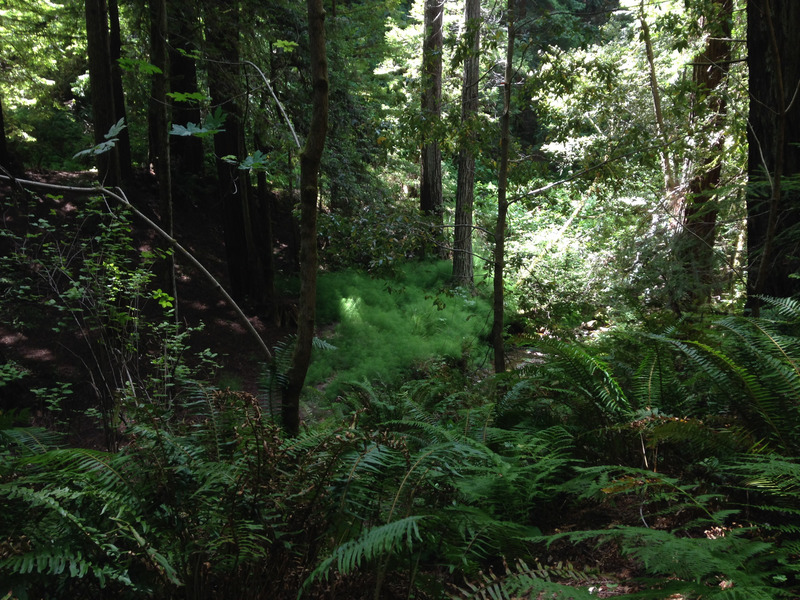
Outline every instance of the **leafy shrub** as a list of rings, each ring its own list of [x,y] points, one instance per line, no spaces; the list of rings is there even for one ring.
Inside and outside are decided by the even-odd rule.
[[[69,169],[80,170],[82,165],[71,158],[78,150],[92,144],[83,124],[79,122],[71,112],[63,109],[37,104],[33,106],[23,106],[7,113],[6,117],[10,132],[11,149],[16,158],[28,166],[40,169]]]
[[[90,407],[100,415],[109,446],[113,446],[118,420],[118,403],[120,396],[128,395],[167,404],[179,391],[180,385],[193,378],[184,354],[190,332],[176,324],[172,310],[173,299],[155,286],[155,270],[166,253],[158,250],[139,251],[134,243],[130,218],[123,209],[111,214],[102,198],[89,198],[78,211],[71,201],[59,196],[49,196],[14,212],[13,226],[3,230],[2,239],[9,251],[0,260],[3,278],[12,284],[1,299],[4,316],[13,327],[22,330],[35,328],[50,330],[72,353],[84,376],[85,389],[97,399]],[[70,408],[59,404],[64,394],[49,401],[49,408]],[[70,382],[56,382],[55,389],[66,389]]]
[[[351,268],[360,269],[379,275],[392,275],[401,264],[432,246],[429,236],[431,229],[413,206],[405,204],[395,205],[380,201],[367,204],[352,215],[337,212],[321,213],[318,218],[318,235],[324,251],[320,254],[326,267],[334,270]]]

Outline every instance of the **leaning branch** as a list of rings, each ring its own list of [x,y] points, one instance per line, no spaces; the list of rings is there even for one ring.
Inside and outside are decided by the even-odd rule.
[[[216,290],[220,293],[235,311],[247,329],[258,342],[268,361],[272,361],[272,354],[262,338],[243,311],[214,276],[186,249],[174,238],[130,203],[122,190],[112,191],[102,186],[90,187],[66,186],[13,178],[6,175],[0,175],[0,180],[8,181],[26,188],[39,188],[70,192],[87,195],[94,194],[101,194],[112,198],[129,209],[164,239],[170,246],[181,254],[205,276]]]

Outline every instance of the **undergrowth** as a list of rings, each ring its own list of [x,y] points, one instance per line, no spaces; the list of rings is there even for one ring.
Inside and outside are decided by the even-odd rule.
[[[392,279],[375,278],[361,272],[351,270],[323,274],[318,283],[318,322],[323,331],[331,329],[324,337],[338,350],[315,353],[308,377],[308,385],[326,383],[326,397],[331,399],[341,392],[343,384],[349,381],[380,380],[389,385],[397,384],[416,367],[422,369],[426,361],[443,357],[468,364],[488,331],[490,308],[486,300],[462,290],[452,290],[448,287],[451,265],[446,261],[435,263],[415,263],[399,268]]]
[[[800,492],[797,486],[797,339],[800,305],[792,301],[771,301],[773,318],[719,319],[696,340],[675,329],[660,335],[626,333],[625,344],[573,345],[545,341],[539,347],[542,360],[503,378],[472,379],[442,363],[433,375],[392,388],[364,383],[341,389],[336,419],[310,427],[295,438],[286,438],[252,395],[194,387],[169,407],[132,396],[121,399],[125,417],[117,453],[58,447],[59,439],[40,429],[19,427],[13,415],[0,423],[0,493],[7,509],[0,516],[0,574],[16,597],[302,598],[335,597],[360,598],[589,598],[612,581],[626,598],[793,598],[800,589]]]
[[[701,323],[680,322],[662,331],[619,331],[589,343],[531,339],[533,361],[512,373],[491,377],[474,368],[490,309],[481,297],[447,289],[448,263],[412,264],[386,281],[347,271],[324,274],[319,289],[321,336],[309,384],[325,382],[332,418],[308,425],[296,438],[288,438],[275,422],[273,403],[279,396],[291,342],[277,348],[263,398],[209,387],[180,359],[187,347],[182,331],[172,324],[168,295],[148,292],[153,273],[130,259],[128,229],[123,219],[107,223],[95,212],[97,236],[66,251],[53,242],[52,226],[31,216],[28,236],[4,235],[15,251],[2,264],[23,283],[3,297],[7,306],[31,293],[70,323],[97,357],[86,371],[104,385],[99,395],[110,451],[68,447],[57,433],[30,425],[26,411],[0,412],[0,592],[11,598],[353,598],[587,598],[608,581],[628,586],[617,598],[794,598],[800,590],[800,475],[796,460],[800,444],[800,302],[765,299],[764,318],[723,317]],[[0,387],[17,385],[27,374],[10,362],[0,375]],[[58,412],[66,387],[50,390],[52,411]],[[155,317],[144,319],[146,301]]]

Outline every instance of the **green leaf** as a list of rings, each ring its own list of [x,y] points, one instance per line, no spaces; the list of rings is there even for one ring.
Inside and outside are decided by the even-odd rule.
[[[209,98],[207,95],[201,92],[188,93],[176,92],[168,92],[167,96],[171,98],[176,102],[202,102]]]
[[[123,70],[142,73],[148,75],[160,74],[164,72],[158,67],[143,59],[118,58],[118,63]]]
[[[273,42],[273,46],[286,52],[291,52],[298,48],[299,44],[295,42],[286,40],[277,40]]]

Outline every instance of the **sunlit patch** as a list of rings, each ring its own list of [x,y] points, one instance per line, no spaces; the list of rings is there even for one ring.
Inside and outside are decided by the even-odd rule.
[[[342,298],[340,302],[342,317],[356,322],[362,321],[361,310],[362,301],[361,298]]]

